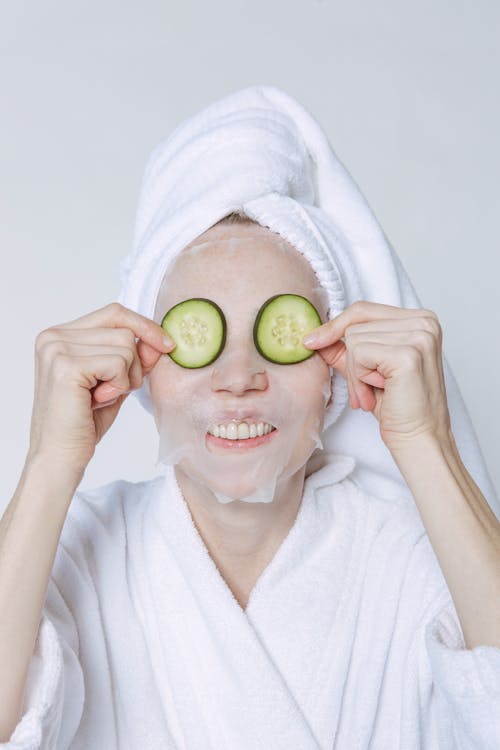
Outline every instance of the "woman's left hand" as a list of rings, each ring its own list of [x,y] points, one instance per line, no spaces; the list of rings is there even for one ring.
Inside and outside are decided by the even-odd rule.
[[[406,445],[414,438],[426,433],[445,441],[451,440],[451,426],[444,379],[442,356],[442,330],[436,314],[429,309],[410,309],[359,300],[346,308],[341,314],[312,330],[308,335],[318,335],[318,340],[308,345],[303,341],[304,346],[316,349],[328,365],[341,373],[348,383],[350,405],[355,409],[360,407],[373,413],[379,422],[381,438],[390,450]]]

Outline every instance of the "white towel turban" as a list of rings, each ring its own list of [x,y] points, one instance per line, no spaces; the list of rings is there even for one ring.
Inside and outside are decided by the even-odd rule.
[[[224,216],[242,209],[250,218],[277,233],[305,255],[328,294],[330,305],[327,317],[332,318],[355,301],[364,300],[408,308],[423,307],[401,263],[356,183],[339,161],[317,120],[295,99],[271,84],[246,87],[215,101],[180,124],[154,148],[145,167],[136,218],[132,251],[121,261],[119,303],[152,319],[157,297],[165,271],[175,255]],[[327,407],[321,440],[326,451],[352,456],[358,482],[368,491],[389,498],[411,494],[392,456],[380,437],[378,421],[372,413],[350,409],[346,379],[332,369],[332,403]],[[462,460],[499,518],[500,505],[487,470],[474,429],[450,367],[443,356],[445,379],[452,429]],[[153,415],[148,377],[134,394],[142,405]]]

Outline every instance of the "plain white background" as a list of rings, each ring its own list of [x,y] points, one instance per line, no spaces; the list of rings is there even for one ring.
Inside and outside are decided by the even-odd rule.
[[[500,11],[497,2],[421,1],[417,3],[316,0],[228,0],[122,1],[22,2],[4,0],[0,8],[0,206],[2,354],[0,372],[2,396],[0,510],[8,503],[17,485],[28,448],[34,379],[34,340],[41,329],[74,319],[115,299],[118,293],[118,263],[131,247],[133,222],[143,168],[152,148],[181,121],[218,97],[244,86],[263,83],[281,86],[311,110],[328,134],[332,147],[358,184],[402,260],[424,306],[437,311],[444,333],[444,350],[469,409],[493,482],[500,490],[499,423],[498,251],[499,107],[498,88]],[[120,477],[134,481],[154,476],[159,442],[153,420],[130,395],[87,469],[80,488],[91,488]]]

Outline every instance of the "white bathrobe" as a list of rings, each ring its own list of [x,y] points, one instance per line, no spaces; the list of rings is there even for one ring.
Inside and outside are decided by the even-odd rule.
[[[22,717],[3,750],[160,750],[364,750],[498,750],[500,746],[500,649],[486,644],[467,650],[453,602],[415,505],[406,499],[388,501],[366,493],[356,482],[356,468],[351,457],[341,455],[306,478],[302,503],[294,525],[252,591],[246,611],[240,607],[208,553],[180,491],[172,466],[154,479],[135,483],[119,480],[90,491],[78,491],[73,498],[58,547],[29,675]]]

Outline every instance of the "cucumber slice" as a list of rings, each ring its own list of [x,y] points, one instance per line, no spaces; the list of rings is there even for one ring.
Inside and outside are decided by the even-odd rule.
[[[271,362],[279,364],[292,364],[304,361],[315,354],[315,350],[307,349],[301,342],[303,337],[311,330],[322,324],[320,316],[312,303],[303,296],[294,294],[279,294],[268,299],[261,307],[254,323],[253,335],[255,346],[263,357]]]
[[[176,343],[175,349],[168,353],[171,358],[182,367],[193,369],[209,365],[219,356],[224,347],[226,338],[226,322],[223,312],[215,302],[205,298],[190,298],[171,307],[160,322],[162,327]]]
[[[301,342],[304,335],[322,324],[320,316],[312,303],[303,296],[294,294],[278,294],[268,299],[260,308],[254,323],[253,334],[254,344],[261,355],[269,361],[278,364],[294,364],[305,360],[314,355],[315,351],[305,348]],[[190,298],[171,307],[162,319],[161,326],[176,343],[176,348],[167,354],[182,367],[193,369],[207,366],[217,359],[225,346],[227,326],[223,310],[214,302],[205,298]]]

